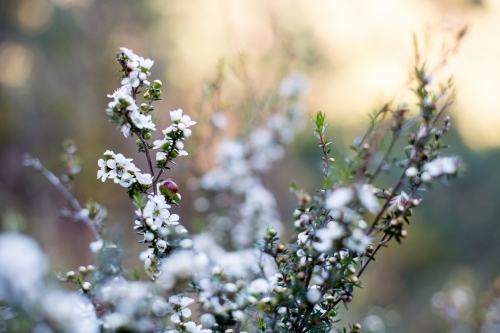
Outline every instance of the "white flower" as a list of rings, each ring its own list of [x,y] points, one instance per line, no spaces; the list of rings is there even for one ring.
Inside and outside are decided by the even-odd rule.
[[[190,321],[186,323],[185,322],[186,330],[189,333],[211,333],[212,331],[213,330],[207,329],[202,329],[202,325],[196,325],[196,323]]]
[[[96,333],[100,331],[98,322],[94,308],[88,300],[74,293],[59,291],[48,291],[41,300],[39,307],[42,312],[41,316],[55,329],[59,332],[86,333]]]
[[[364,234],[364,232],[360,229],[355,228],[352,232],[351,236],[345,239],[344,240],[344,245],[349,249],[360,254],[364,254],[366,252],[366,248],[371,244],[371,238]]]
[[[124,173],[120,176],[122,177],[118,177],[114,178],[114,182],[119,184],[123,187],[128,187],[133,184],[136,180],[134,176],[133,176],[129,173]]]
[[[380,209],[378,200],[374,193],[375,189],[371,184],[364,184],[360,186],[358,184],[357,189],[358,198],[365,208],[373,214],[377,212]]]
[[[212,327],[216,322],[215,318],[212,314],[208,313],[205,313],[199,317],[199,319],[202,325],[203,325],[206,327]]]
[[[308,301],[313,304],[317,303],[321,298],[322,295],[320,290],[315,287],[317,286],[312,286],[307,292],[306,296]]]
[[[134,160],[125,158],[122,154],[116,154],[111,158],[107,160],[102,162],[99,160],[99,164],[103,169],[103,162],[105,162],[104,170],[102,171],[109,170],[105,174],[98,172],[98,179],[101,174],[104,180],[107,179],[103,176],[109,177],[110,179],[121,178],[125,176],[125,182],[128,178],[127,174],[138,172],[141,171],[130,161]]]
[[[120,125],[120,130],[123,134],[125,138],[127,138],[132,135],[131,126],[129,123],[126,123],[121,126]]]
[[[140,253],[139,258],[142,261],[144,261],[149,258],[150,255],[153,254],[154,250],[153,248],[149,248],[144,251]]]
[[[186,128],[191,126],[196,124],[196,122],[191,120],[190,116],[186,115],[183,115],[181,119],[181,123],[185,125]],[[185,128],[181,129],[184,130]],[[180,127],[179,128],[180,130]]]
[[[145,59],[141,57],[139,60],[139,62],[141,69],[145,69],[147,71],[153,66],[154,62],[153,60],[149,59]]]
[[[175,122],[180,121],[182,118],[182,113],[183,113],[182,109],[178,109],[174,111],[170,111],[170,116],[172,121]]]
[[[150,232],[146,232],[144,235],[144,240],[150,242],[154,239],[154,234]]]
[[[151,309],[154,314],[159,317],[163,317],[168,313],[172,311],[172,309],[171,305],[162,298],[160,297],[155,297],[151,303]]]
[[[167,157],[166,153],[162,152],[157,152],[156,155],[156,161],[158,162],[165,161]]]
[[[418,175],[418,169],[415,167],[410,167],[405,171],[405,175],[410,178],[414,177]]]
[[[170,206],[166,203],[164,195],[158,195],[156,196],[149,196],[149,200],[143,210],[138,209],[136,212],[137,216],[141,217],[145,220],[151,219],[155,226],[159,229],[164,224],[168,226],[178,225],[179,215],[175,214],[170,214],[169,210]]]
[[[15,233],[8,232],[0,234],[0,299],[7,295],[16,294],[16,292],[22,292],[21,297],[30,297],[41,291],[40,288],[40,283],[45,276],[49,267],[47,258],[40,248],[36,241],[29,237]]]
[[[326,228],[322,228],[316,231],[316,235],[321,241],[313,243],[313,247],[320,252],[327,252],[331,250],[333,245],[333,241],[340,238],[344,233],[342,226],[338,222],[332,221],[328,223]]]
[[[134,71],[130,72],[128,76],[123,79],[122,78],[121,84],[125,86],[129,85],[134,88],[138,87],[140,84],[139,73],[141,73],[137,70],[132,70]]]
[[[138,56],[131,50],[127,48],[123,47],[120,48],[120,49],[124,55],[128,58],[133,61],[138,60]]]
[[[422,124],[417,134],[417,139],[420,140],[425,137],[427,136],[428,132],[428,131],[427,127]]]
[[[172,314],[171,318],[172,322],[180,322],[181,320],[181,316],[187,318],[191,317],[191,310],[186,307],[194,302],[194,300],[192,299],[187,297],[175,295],[169,298],[169,302],[173,307],[174,314]]]
[[[164,252],[167,246],[167,242],[164,240],[158,240],[156,244],[156,248],[157,248],[160,254]]]
[[[103,241],[104,240],[100,239],[99,240],[92,242],[89,244],[90,248],[93,253],[97,253],[103,246]]]
[[[169,139],[164,139],[162,140],[155,140],[153,143],[153,149],[162,149],[166,150],[170,146],[171,140]]]
[[[171,125],[171,126],[168,127],[164,130],[162,132],[165,136],[169,136],[167,135],[169,134],[175,130],[175,127]]]
[[[145,128],[151,130],[156,130],[155,125],[152,121],[151,119],[151,115],[146,115],[142,114],[139,112],[133,112],[131,116],[131,119],[137,128],[141,129]]]
[[[397,210],[402,211],[404,211],[406,205],[409,199],[409,195],[402,191],[399,195],[392,198],[390,202],[390,206],[389,206],[388,210],[394,212]]]
[[[326,199],[325,204],[326,208],[331,209],[342,209],[354,199],[354,192],[351,188],[345,187],[341,187],[333,191]]]
[[[430,162],[426,163],[423,168],[430,177],[435,178],[445,174],[455,174],[460,166],[460,161],[458,157],[439,157]]]
[[[148,185],[152,184],[153,178],[149,173],[141,173],[137,172],[135,175],[136,178],[138,182],[142,185]]]
[[[98,170],[97,176],[97,180],[101,178],[103,182],[108,178],[111,170],[107,167],[107,164],[105,160],[103,159],[99,159],[98,162],[98,166],[102,169]]]
[[[249,285],[247,289],[248,293],[253,294],[263,294],[269,292],[270,288],[269,282],[266,279],[260,278],[259,279],[253,280]]]

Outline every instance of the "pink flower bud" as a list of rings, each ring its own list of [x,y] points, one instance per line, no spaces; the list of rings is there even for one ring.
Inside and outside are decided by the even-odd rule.
[[[175,182],[174,182],[169,178],[160,184],[159,189],[161,194],[170,198],[172,198],[176,195],[178,191],[178,187]]]

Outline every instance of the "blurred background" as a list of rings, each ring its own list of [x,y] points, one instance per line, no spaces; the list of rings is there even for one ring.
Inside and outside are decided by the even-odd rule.
[[[23,153],[30,152],[57,174],[65,172],[60,162],[61,142],[68,137],[74,139],[84,167],[76,182],[76,193],[82,203],[91,198],[106,205],[109,211],[108,224],[116,238],[128,244],[124,257],[125,268],[141,267],[138,255],[143,249],[132,229],[133,209],[124,191],[116,191],[116,185],[96,180],[97,160],[107,148],[135,158],[138,165],[144,168],[145,162],[138,159],[133,139],[125,140],[114,124],[110,124],[104,110],[108,101],[106,95],[118,87],[118,67],[113,57],[120,46],[128,47],[140,55],[155,60],[152,78],[162,80],[164,98],[156,109],[158,128],[167,127],[168,111],[181,108],[203,126],[209,119],[197,117],[207,84],[218,75],[217,64],[223,59],[228,73],[222,100],[229,118],[248,92],[248,86],[235,78],[244,69],[256,97],[276,87],[278,76],[289,71],[304,72],[310,78],[309,93],[304,101],[308,113],[326,110],[335,156],[341,156],[346,146],[362,133],[368,121],[367,113],[388,101],[413,103],[409,82],[413,61],[412,33],[420,40],[422,55],[432,63],[442,54],[443,44],[453,45],[455,33],[467,24],[468,30],[456,54],[449,54],[447,65],[436,76],[445,80],[452,73],[457,88],[457,101],[451,112],[453,130],[447,138],[454,153],[461,155],[467,166],[466,176],[448,186],[437,184],[425,198],[409,230],[409,240],[381,251],[376,265],[370,266],[364,279],[366,288],[358,292],[345,319],[363,323],[366,332],[449,332],[446,321],[435,313],[444,292],[455,292],[453,301],[466,311],[500,274],[499,178],[500,160],[500,46],[495,40],[500,33],[500,2],[493,0],[384,0],[265,1],[221,0],[214,1],[50,0],[2,0],[0,12],[0,215],[2,231],[16,228],[37,238],[50,257],[54,271],[66,271],[94,261],[88,245],[93,238],[84,225],[60,217],[58,211],[67,204],[41,175],[21,165]],[[291,228],[295,197],[287,191],[292,180],[311,191],[320,185],[320,161],[311,127],[307,121],[305,129],[287,150],[286,157],[264,178],[279,202],[283,222]],[[190,157],[171,174],[183,193],[182,207],[178,209],[183,224],[195,232],[204,219],[190,203],[199,195],[189,191]],[[212,163],[195,159],[203,171]],[[235,126],[234,133],[244,129]]]

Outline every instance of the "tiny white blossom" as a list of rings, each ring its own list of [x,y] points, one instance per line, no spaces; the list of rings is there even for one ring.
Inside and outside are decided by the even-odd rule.
[[[185,125],[186,129],[187,128],[196,124],[196,122],[192,120],[191,120],[190,116],[186,115],[183,115],[181,119],[181,123]],[[184,130],[183,128],[182,130]]]
[[[137,172],[135,175],[136,178],[138,182],[142,185],[151,185],[153,180],[153,177],[148,173],[141,173]]]
[[[162,152],[157,152],[156,154],[156,158],[157,162],[165,161],[167,157],[166,153]]]
[[[349,249],[360,254],[362,254],[366,252],[366,248],[370,245],[372,239],[366,235],[365,236],[364,232],[360,229],[355,228],[352,232],[351,236],[345,239],[344,240],[344,245]]]
[[[183,296],[174,295],[169,298],[169,302],[173,307],[174,314],[172,314],[171,318],[172,322],[180,322],[181,320],[181,316],[184,317],[189,318],[191,315],[191,310],[186,307],[194,302],[194,300],[193,299]]]
[[[137,128],[141,129],[145,128],[151,130],[156,130],[155,125],[152,121],[151,119],[151,115],[146,115],[142,114],[137,111],[132,113],[131,118],[132,121]]]
[[[418,175],[418,169],[415,167],[410,167],[405,171],[405,175],[410,178],[414,177]]]
[[[182,113],[183,113],[182,109],[178,109],[174,111],[170,111],[170,116],[172,121],[175,122],[180,121],[182,118]]]
[[[154,62],[153,60],[149,59],[145,59],[141,57],[139,60],[140,67],[146,70],[148,70],[153,66]]]
[[[306,296],[308,301],[313,304],[317,303],[321,298],[322,295],[320,290],[316,288],[314,287],[316,286],[312,286],[307,292]]]
[[[344,233],[342,226],[338,222],[332,221],[328,223],[326,228],[322,228],[316,231],[316,235],[321,241],[313,243],[313,247],[317,250],[321,252],[327,252],[331,250],[333,245],[333,241],[340,238]]]
[[[348,204],[354,199],[354,192],[351,188],[345,187],[335,189],[331,194],[327,196],[325,203],[326,208],[331,209],[339,209],[343,208]]]
[[[432,161],[425,164],[423,168],[427,172],[430,177],[435,178],[445,174],[455,174],[457,171],[460,164],[460,160],[456,157],[438,157]]]
[[[376,189],[370,184],[364,184],[360,186],[357,186],[357,191],[358,197],[360,201],[367,210],[373,214],[375,214],[380,208],[378,200],[374,193]]]
[[[90,248],[93,253],[97,253],[103,246],[103,241],[104,240],[100,239],[99,240],[92,242],[89,244]]]
[[[199,319],[201,324],[206,327],[212,327],[216,322],[215,318],[212,314],[208,313],[204,313],[206,314],[201,315]]]
[[[141,73],[137,70],[133,70],[133,71],[129,73],[129,75],[123,79],[122,78],[121,84],[124,85],[129,85],[134,88],[138,87],[140,84],[139,73]]]
[[[131,125],[128,123],[126,123],[120,126],[120,130],[124,136],[126,138],[127,138],[132,135]]]
[[[389,206],[388,210],[394,212],[397,210],[402,211],[404,211],[406,205],[409,199],[409,195],[402,191],[400,194],[392,198],[390,202],[390,206]]]

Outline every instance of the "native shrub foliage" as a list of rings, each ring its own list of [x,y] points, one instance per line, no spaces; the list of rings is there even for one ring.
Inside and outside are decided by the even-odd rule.
[[[145,249],[140,255],[150,281],[141,281],[124,270],[120,264],[121,246],[105,238],[106,211],[103,205],[90,201],[83,208],[67,186],[81,169],[73,142],[66,143],[65,160],[69,172],[60,179],[43,167],[38,159],[27,156],[24,162],[42,173],[71,203],[66,215],[85,222],[97,238],[89,246],[96,255],[96,263],[58,276],[61,281],[77,284],[79,293],[64,291],[46,282],[49,262],[33,239],[9,232],[0,236],[0,301],[2,305],[0,330],[12,332],[235,332],[359,332],[360,324],[338,327],[338,313],[356,298],[356,288],[362,286],[361,277],[380,249],[391,241],[402,242],[407,236],[407,226],[414,210],[421,203],[423,191],[435,180],[445,181],[458,175],[462,167],[459,157],[442,155],[446,147],[441,138],[450,130],[450,118],[445,115],[452,101],[451,81],[439,86],[422,65],[417,63],[415,75],[416,106],[386,104],[372,115],[367,131],[350,146],[351,152],[344,162],[336,162],[330,155],[331,143],[326,136],[328,124],[324,113],[318,112],[311,120],[321,155],[322,182],[315,193],[307,193],[294,184],[290,187],[297,199],[291,239],[282,238],[283,225],[292,225],[287,217],[282,224],[273,193],[262,183],[262,177],[283,154],[285,145],[292,142],[297,131],[306,125],[301,97],[308,86],[307,76],[299,73],[289,73],[261,105],[271,110],[250,132],[237,138],[221,133],[215,165],[199,175],[196,183],[205,196],[194,204],[206,216],[207,230],[197,235],[189,235],[181,216],[171,212],[172,206],[182,203],[180,190],[175,181],[175,161],[189,158],[186,143],[199,125],[180,109],[170,112],[171,124],[159,133],[152,119],[155,101],[160,100],[162,84],[159,80],[148,81],[154,61],[137,56],[130,49],[122,48],[116,56],[121,70],[121,86],[111,95],[106,113],[126,137],[135,138],[138,150],[147,162],[148,170],[140,170],[131,159],[120,153],[106,150],[98,161],[97,179],[116,183],[116,191],[125,190],[136,208],[127,225],[139,235]],[[214,112],[212,119],[214,127],[221,129],[229,122],[224,113]],[[392,185],[388,187],[378,178],[390,172],[394,175]],[[22,260],[18,260],[16,253],[22,253]]]

